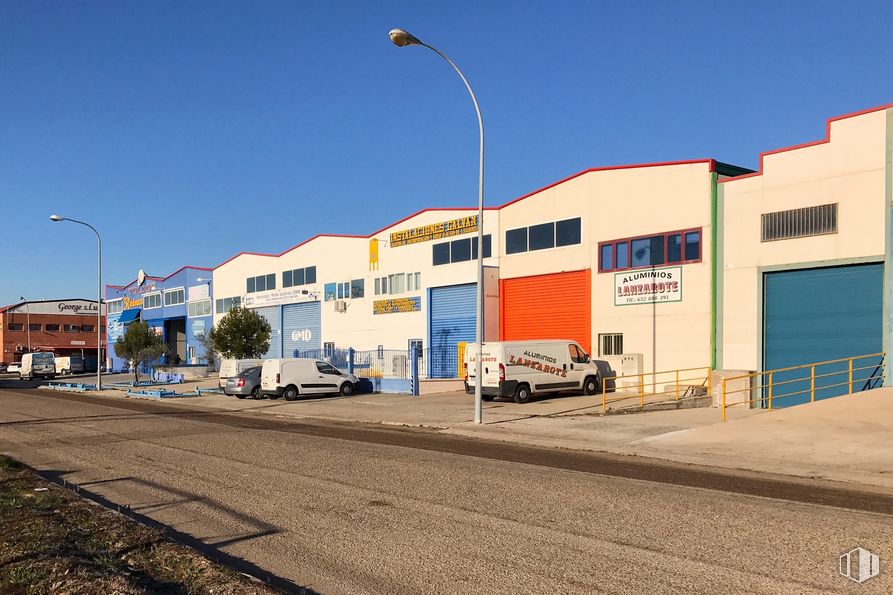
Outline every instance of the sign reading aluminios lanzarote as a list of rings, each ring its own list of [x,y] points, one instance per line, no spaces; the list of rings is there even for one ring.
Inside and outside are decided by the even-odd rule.
[[[396,247],[466,234],[477,231],[477,215],[475,215],[427,225],[391,233],[389,239],[389,247]]]
[[[614,305],[618,306],[674,302],[682,301],[682,267],[675,267],[648,269],[641,269],[614,274]]]

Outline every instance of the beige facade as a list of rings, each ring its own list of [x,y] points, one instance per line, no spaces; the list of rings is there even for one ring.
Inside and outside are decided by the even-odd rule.
[[[761,169],[759,173],[719,183],[720,212],[723,220],[720,255],[723,265],[719,275],[721,309],[719,366],[729,369],[761,370],[762,363],[762,284],[763,274],[770,271],[862,262],[883,262],[885,253],[885,196],[890,186],[890,148],[892,109],[878,109],[830,120],[826,140],[765,154],[761,158]],[[837,204],[838,226],[836,233],[771,241],[761,241],[762,214],[830,204]]]

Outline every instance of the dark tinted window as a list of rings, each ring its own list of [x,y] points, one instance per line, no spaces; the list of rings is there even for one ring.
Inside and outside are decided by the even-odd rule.
[[[555,223],[546,223],[529,227],[529,251],[552,248],[555,246]]]
[[[266,275],[266,286],[267,290],[274,289],[276,288],[276,279],[275,274],[270,274]]]
[[[508,230],[506,233],[506,253],[510,254],[526,252],[528,248],[527,239],[527,228],[519,228],[521,229]]]
[[[681,234],[670,234],[667,239],[667,263],[675,263],[680,261],[682,257],[682,241]]]
[[[307,284],[311,284],[316,283],[316,266],[309,266],[311,267],[306,267],[305,272],[305,278],[304,282]]]
[[[460,240],[455,240],[451,242],[450,251],[450,261],[455,263],[470,260],[471,258],[471,244],[470,239],[464,239]]]
[[[360,298],[364,297],[364,279],[360,279],[356,280],[351,280],[351,298]]]
[[[293,271],[293,285],[297,286],[305,284],[305,269],[297,269]]]
[[[266,276],[259,276],[255,278],[255,290],[258,292],[264,291],[267,289],[266,282]]]
[[[700,234],[699,230],[694,232],[689,232],[685,234],[685,260],[696,260],[700,258]]]
[[[664,235],[632,240],[632,267],[655,265],[659,265],[664,263]]]
[[[282,284],[283,288],[287,288],[292,286],[293,272],[291,271],[284,271],[282,274],[283,280]]]
[[[600,262],[599,266],[601,270],[605,271],[613,269],[612,255],[613,249],[613,245],[609,244],[601,245],[600,254]]]
[[[450,261],[450,243],[448,242],[433,245],[433,265],[439,265],[448,264]]]
[[[256,291],[256,286],[254,277],[247,279],[247,293],[252,293]]]
[[[575,218],[557,222],[555,231],[556,235],[556,246],[561,246],[576,245],[581,243],[581,218]]]
[[[486,258],[490,257],[492,248],[491,236],[492,235],[488,234],[483,237],[484,250],[483,257]],[[472,238],[472,259],[477,259],[478,255],[477,244],[477,237]]]

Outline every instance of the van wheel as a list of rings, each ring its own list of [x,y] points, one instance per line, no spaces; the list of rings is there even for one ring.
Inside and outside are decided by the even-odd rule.
[[[340,390],[340,394],[343,396],[351,396],[354,392],[354,386],[350,382],[346,382],[341,385]]]
[[[293,386],[288,386],[283,392],[283,397],[288,401],[292,401],[296,400],[298,393],[297,388]]]
[[[514,399],[515,403],[522,404],[529,403],[531,396],[529,385],[523,384],[518,386],[516,390],[514,395]]]
[[[596,377],[590,376],[585,379],[583,387],[584,394],[589,395],[594,395],[598,393],[600,388],[598,380]]]

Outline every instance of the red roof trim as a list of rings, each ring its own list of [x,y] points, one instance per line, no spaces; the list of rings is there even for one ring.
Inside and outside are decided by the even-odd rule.
[[[212,268],[216,270],[242,255],[249,255],[278,258],[318,238],[325,237],[334,237],[364,239],[369,239],[389,229],[426,212],[449,211],[477,211],[478,207],[433,207],[420,210],[371,233],[366,235],[318,234],[277,254],[273,253],[240,252]],[[716,160],[712,159],[689,160],[647,163],[599,167],[587,169],[572,175],[539,189],[512,200],[500,206],[485,207],[484,210],[490,211],[498,210],[577,177],[591,172],[626,169],[708,163],[710,172],[715,171]]]
[[[164,277],[146,275],[146,279],[163,282],[186,269],[206,271],[213,271],[213,268],[204,267],[200,267],[187,265]],[[106,284],[106,290],[111,289],[125,289],[136,283],[136,278],[134,280],[123,286]]]
[[[767,156],[829,143],[831,132],[831,124],[834,122],[892,108],[893,108],[893,103],[889,103],[884,105],[874,107],[833,117],[826,120],[825,138],[819,140],[793,145],[771,150],[760,153],[758,170],[755,172],[728,178],[719,181],[719,183],[725,183],[762,175],[764,170],[764,158]]]

